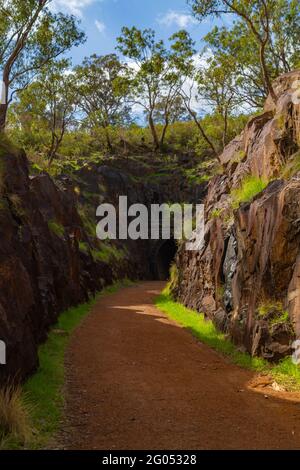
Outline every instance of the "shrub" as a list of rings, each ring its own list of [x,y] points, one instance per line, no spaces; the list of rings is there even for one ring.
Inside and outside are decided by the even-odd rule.
[[[29,421],[29,417],[30,411],[27,405],[22,398],[22,392],[20,387],[8,386],[0,390],[0,446],[2,448],[8,436],[21,444],[25,444],[29,439],[32,433]]]

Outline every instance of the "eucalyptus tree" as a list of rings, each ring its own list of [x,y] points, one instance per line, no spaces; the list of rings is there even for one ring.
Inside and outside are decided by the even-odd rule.
[[[279,52],[278,58],[280,62],[286,62],[286,53],[291,44],[291,39],[296,40],[299,29],[299,9],[298,0],[191,0],[187,0],[192,7],[195,16],[201,21],[208,17],[219,17],[226,14],[232,15],[239,20],[240,24],[246,27],[248,33],[254,41],[256,45],[254,51],[259,62],[264,86],[267,91],[275,102],[278,100],[272,82],[272,72],[268,59],[268,55],[272,49],[276,56]],[[283,14],[288,21],[288,27],[284,27],[284,21]],[[286,32],[283,35],[280,29],[285,28]],[[251,40],[246,47],[250,48],[252,44]],[[284,67],[288,68],[287,62]]]
[[[189,41],[187,33],[182,31],[171,37],[169,46],[168,48],[162,40],[157,40],[155,36],[155,32],[151,29],[140,30],[135,27],[130,28],[124,27],[122,30],[122,34],[118,39],[118,49],[127,59],[130,72],[128,80],[129,88],[131,91],[131,101],[142,109],[146,115],[153,141],[154,150],[162,149],[167,129],[172,119],[172,115],[180,97],[180,91],[183,85],[183,81],[185,76],[178,74],[178,63],[182,61],[184,54],[192,55],[191,48],[185,48],[185,41]],[[158,117],[163,119],[163,127],[160,136],[155,124]],[[189,57],[185,57],[186,62]]]
[[[77,91],[74,76],[70,70],[70,62],[64,58],[63,60],[52,63],[45,67],[39,76],[25,89],[18,96],[18,100],[14,105],[14,113],[19,116],[21,123],[25,118],[25,123],[33,128],[35,132],[44,132],[50,136],[47,145],[47,150],[46,154],[50,165],[56,157],[66,132],[74,127],[77,121]]]
[[[174,74],[180,77],[179,88],[179,94],[187,112],[190,116],[198,129],[201,136],[212,152],[215,157],[218,157],[218,152],[212,140],[206,132],[199,117],[199,109],[202,99],[199,92],[199,67],[198,60],[200,57],[200,62],[203,61],[203,57],[196,55],[195,43],[187,32],[183,30],[176,33],[170,38],[172,42],[173,60]]]
[[[159,138],[155,125],[154,118],[155,110],[161,96],[161,91],[165,83],[164,82],[166,75],[166,65],[168,58],[168,54],[162,40],[157,41],[155,37],[155,32],[150,29],[140,30],[135,27],[130,28],[123,27],[121,36],[117,38],[118,45],[117,48],[129,61],[130,74],[128,76],[128,83],[131,93],[131,100],[134,105],[140,106],[143,110],[147,117],[153,140],[154,149],[158,150],[160,145]]]
[[[211,111],[215,115],[220,116],[223,122],[223,130],[222,143],[224,148],[228,143],[229,118],[241,108],[241,103],[236,91],[241,86],[240,78],[235,72],[235,65],[230,57],[225,57],[220,61],[213,56],[208,58],[207,59],[206,64],[199,69],[196,77],[198,88],[198,92],[205,104]]]
[[[233,24],[230,28],[222,27],[214,27],[213,30],[204,37],[208,49],[214,56],[215,60],[221,63],[225,61],[230,61],[235,72],[239,76],[240,86],[236,88],[236,93],[242,103],[246,103],[249,107],[262,108],[269,92],[266,86],[261,66],[258,60],[259,50],[259,46],[253,35],[245,23],[238,21]],[[278,0],[276,9],[273,13],[272,20],[270,25],[271,31],[271,35],[270,40],[266,49],[266,62],[269,74],[272,81],[281,74],[288,72],[300,66],[300,3],[297,1]]]
[[[84,41],[85,35],[79,30],[77,21],[74,17],[60,13],[56,14],[50,11],[49,6],[52,0],[0,0],[0,67],[3,85],[5,91],[0,108],[0,132],[5,129],[8,107],[16,93],[26,88],[41,69],[50,62],[74,46],[78,45]]]
[[[77,81],[78,103],[79,107],[83,113],[89,125],[93,127],[100,127],[104,130],[109,151],[113,151],[109,130],[111,126],[121,126],[127,123],[130,119],[130,107],[127,101],[128,92],[126,79],[127,69],[120,61],[114,53],[109,55],[101,56],[94,55],[85,58],[82,64],[75,68],[75,76]]]

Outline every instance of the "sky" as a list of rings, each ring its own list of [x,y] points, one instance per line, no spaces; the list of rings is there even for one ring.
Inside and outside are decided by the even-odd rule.
[[[58,11],[74,14],[81,21],[81,27],[85,32],[87,36],[87,42],[77,48],[73,48],[70,54],[75,65],[81,62],[84,57],[95,53],[101,55],[115,52],[116,39],[120,34],[122,26],[135,26],[141,29],[147,28],[151,28],[155,30],[158,38],[166,40],[176,31],[180,29],[187,29],[200,48],[201,43],[201,39],[207,32],[211,30],[214,23],[208,20],[201,24],[192,17],[189,6],[186,4],[186,0],[52,0],[52,8]]]

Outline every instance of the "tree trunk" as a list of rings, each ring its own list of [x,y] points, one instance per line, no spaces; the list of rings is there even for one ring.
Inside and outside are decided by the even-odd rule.
[[[228,126],[228,115],[227,110],[225,110],[224,117],[224,122],[223,139],[223,148],[224,150],[227,144],[227,140]]]
[[[48,167],[50,167],[55,157],[55,156],[58,146],[57,142],[58,140],[55,134],[53,132],[52,136],[51,145],[49,150],[47,154],[48,160]]]
[[[190,114],[194,121],[202,136],[209,146],[213,152],[214,156],[220,161],[217,150],[212,142],[205,132],[201,124],[197,118],[197,116],[195,112],[185,103],[186,108],[187,110]]]
[[[265,47],[266,47],[265,43],[261,43],[260,46],[260,62],[266,87],[275,105],[277,102],[277,96],[272,85],[265,59]]]
[[[107,145],[108,148],[110,153],[112,154],[113,152],[113,147],[110,139],[109,132],[108,128],[106,126],[105,128],[105,133]]]
[[[154,149],[156,151],[159,149],[160,145],[156,130],[153,120],[152,114],[150,112],[149,117],[149,124],[153,139]]]
[[[0,132],[4,132],[5,130],[6,125],[6,121],[8,106],[7,104],[0,104]]]
[[[2,80],[2,86],[0,98],[1,99],[0,104],[0,132],[4,132],[5,131],[6,123],[8,108],[8,76],[7,72],[4,72]]]
[[[160,140],[160,142],[159,146],[161,151],[163,151],[164,142],[167,130],[169,126],[169,120],[166,116],[165,123],[165,124],[163,128]]]

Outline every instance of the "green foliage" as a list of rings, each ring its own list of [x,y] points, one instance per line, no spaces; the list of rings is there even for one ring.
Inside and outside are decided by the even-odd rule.
[[[51,232],[58,236],[62,238],[64,236],[65,230],[63,226],[61,224],[54,220],[50,220],[49,222],[48,220],[48,226]]]
[[[90,57],[86,57],[81,65],[75,68],[75,79],[78,84],[77,88],[78,96],[78,105],[85,117],[85,123],[95,128],[103,128],[108,151],[113,151],[110,133],[110,126],[123,125],[130,121],[130,108],[126,100],[126,96],[128,93],[125,77],[127,70],[126,66],[120,62],[117,56],[113,54],[102,56],[98,56],[94,54]]]
[[[278,301],[267,301],[260,304],[257,309],[259,317],[268,321],[271,326],[285,323],[290,324],[290,320],[288,311],[284,309],[282,302]]]
[[[256,370],[264,371],[265,361],[259,358],[253,358],[246,354],[240,353],[230,341],[226,338],[225,334],[218,331],[211,321],[205,319],[204,315],[189,309],[171,300],[169,296],[164,293],[157,299],[156,303],[157,307],[163,311],[174,320],[187,329],[202,342],[222,353],[230,357],[236,364]]]
[[[215,218],[219,218],[224,210],[225,209],[218,208],[211,210],[210,217],[211,219]]]
[[[177,266],[175,262],[173,262],[170,268],[170,276],[169,281],[165,290],[165,294],[169,296],[170,295],[172,294],[173,289],[177,287],[178,286],[179,278],[179,274]]]
[[[64,392],[63,388],[65,379],[65,368],[64,359],[65,351],[74,330],[89,312],[97,300],[93,299],[87,303],[70,309],[60,315],[57,323],[49,333],[47,341],[39,349],[39,366],[38,370],[32,377],[28,379],[23,388],[21,399],[29,414],[31,428],[34,432],[30,436],[30,441],[26,443],[26,447],[30,449],[38,449],[45,448],[59,427],[62,415],[64,402]],[[111,294],[124,287],[131,286],[132,282],[128,279],[124,279],[106,288],[101,292],[100,296]],[[3,443],[5,447],[11,449],[16,448],[20,448],[21,444],[13,435]]]
[[[67,73],[71,63],[67,60],[62,60],[43,68],[39,78],[19,94],[19,100],[15,103],[13,108],[15,124],[19,130],[21,126],[26,132],[26,138],[33,138],[32,143],[44,143],[45,147],[44,151],[50,164],[56,156],[66,132],[74,123],[76,108],[77,93],[75,89],[74,77]]]
[[[265,189],[268,184],[267,180],[253,176],[247,176],[241,183],[240,187],[231,191],[232,206],[234,209],[238,208],[241,203],[250,202],[254,197]]]
[[[35,76],[43,67],[67,51],[73,46],[77,46],[84,41],[86,35],[78,29],[78,24],[74,16],[65,15],[61,13],[57,14],[52,13],[48,7],[48,0],[21,0],[9,0],[1,2],[0,7],[1,26],[0,31],[0,60],[1,70],[5,70],[3,77],[7,92],[6,102],[10,102],[16,91],[25,89]],[[2,106],[1,111],[1,118],[4,118],[3,123],[5,125],[6,107]]]
[[[132,101],[144,110],[150,128],[154,150],[163,149],[165,134],[171,120],[182,114],[183,103],[182,96],[179,92],[185,81],[185,77],[178,70],[188,69],[191,65],[194,52],[194,44],[188,33],[183,30],[176,33],[170,38],[170,47],[166,46],[164,42],[156,39],[155,31],[151,29],[140,30],[135,27],[123,27],[121,36],[117,38],[118,45],[117,49],[126,57],[134,63],[135,67],[129,66],[126,81],[130,96]],[[156,115],[163,123],[162,131],[159,136],[154,120]]]
[[[89,245],[85,242],[83,241],[79,241],[79,250],[86,254],[88,254],[90,251]]]
[[[114,245],[107,242],[101,242],[101,246],[99,250],[94,249],[92,250],[92,254],[95,260],[98,260],[106,263],[110,263],[114,261],[120,261],[124,259],[125,255],[125,253],[123,249],[119,249],[115,246]]]
[[[237,152],[236,153],[231,161],[232,162],[239,163],[241,162],[246,158],[247,154],[246,155],[245,151],[241,150]]]
[[[235,95],[250,106],[262,107],[267,96],[268,92],[274,93],[272,82],[276,77],[297,67],[300,47],[300,6],[298,0],[268,0],[264,2],[250,2],[246,0],[188,0],[196,17],[201,21],[210,17],[228,14],[232,16],[231,28],[221,27],[215,27],[205,38],[209,50],[213,53],[214,59],[219,65],[226,63],[231,64],[230,76],[235,76]]]

